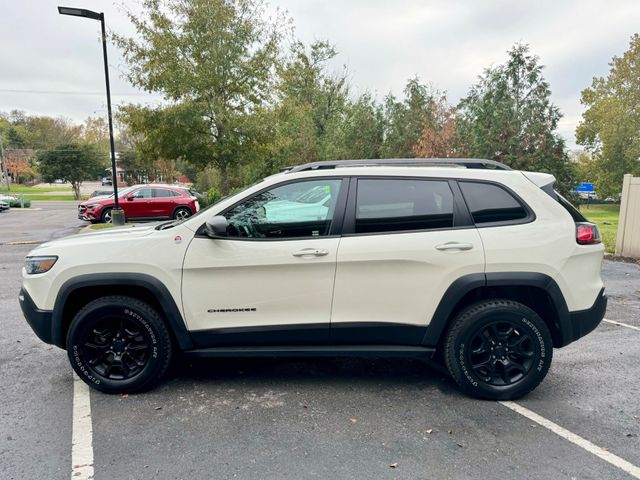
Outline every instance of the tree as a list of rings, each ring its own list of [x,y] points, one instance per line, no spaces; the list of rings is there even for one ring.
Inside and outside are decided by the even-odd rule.
[[[342,123],[348,101],[348,92],[346,71],[335,75],[327,72],[327,63],[337,55],[335,48],[326,41],[317,41],[308,46],[296,41],[292,46],[289,56],[277,69],[279,79],[277,87],[276,105],[271,120],[273,127],[273,147],[274,165],[285,166],[340,157],[343,153],[340,127]]]
[[[381,151],[382,158],[409,158],[414,157],[414,148],[425,126],[432,123],[434,99],[441,94],[427,85],[421,83],[417,77],[408,81],[404,91],[405,97],[401,100],[390,94],[384,99],[384,141]]]
[[[437,98],[433,99],[431,109],[432,115],[430,120],[425,124],[419,139],[413,148],[416,157],[431,158],[446,158],[459,156],[458,141],[456,134],[456,117],[457,113],[455,107],[448,105],[446,97],[444,94]]]
[[[147,127],[145,134],[157,129],[149,121],[154,117],[162,121],[159,128],[170,132],[170,136],[152,147],[148,139],[146,149],[155,149],[161,158],[177,160],[181,158],[204,165],[214,165],[220,174],[221,189],[225,194],[230,188],[230,170],[233,165],[247,159],[247,152],[253,144],[255,122],[247,121],[254,112],[269,100],[281,38],[285,24],[284,18],[279,16],[273,21],[266,20],[265,5],[262,0],[144,0],[142,14],[128,14],[137,32],[137,37],[114,36],[130,67],[129,78],[133,84],[148,91],[162,93],[170,104],[168,110],[129,106],[124,117],[124,121],[134,120],[130,127],[135,131],[135,118]],[[197,150],[195,156],[190,149],[195,146]],[[187,145],[180,143],[189,137]],[[155,140],[160,137],[152,133]]]
[[[577,141],[593,155],[594,175],[593,181],[600,195],[606,197],[617,197],[621,194],[623,176],[626,172],[640,176],[640,35],[636,34],[631,37],[629,49],[620,57],[613,57],[608,76],[594,78],[591,87],[582,90],[581,101],[586,108],[581,121],[576,130]]]
[[[38,169],[44,180],[48,182],[52,182],[59,180],[70,183],[73,190],[75,199],[80,199],[80,189],[81,183],[85,180],[92,179],[97,177],[104,173],[105,164],[104,159],[92,146],[75,143],[71,143],[58,146],[53,149],[40,151],[37,156]]]
[[[531,53],[528,46],[517,44],[509,51],[506,63],[486,70],[459,105],[460,115],[457,124],[457,134],[464,152],[469,156],[497,160],[517,169],[549,172],[556,176],[557,187],[566,194],[573,188],[574,180],[573,168],[565,152],[563,140],[556,131],[561,117],[559,110],[550,100],[551,91],[542,74],[543,67],[539,62],[539,58]]]

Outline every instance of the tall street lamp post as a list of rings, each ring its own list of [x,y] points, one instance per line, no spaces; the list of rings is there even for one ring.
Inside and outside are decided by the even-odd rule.
[[[107,54],[107,46],[104,13],[100,13],[84,9],[58,6],[58,10],[60,14],[65,15],[88,18],[101,21],[102,42],[107,101],[108,121],[110,144],[110,150],[112,174],[112,180],[115,204],[111,214],[112,221],[114,225],[124,225],[125,221],[124,213],[119,204],[117,181],[117,177],[114,140],[109,76]]]

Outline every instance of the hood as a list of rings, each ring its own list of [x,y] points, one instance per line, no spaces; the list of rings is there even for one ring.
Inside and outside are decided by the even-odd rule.
[[[119,227],[114,227],[98,231],[86,233],[76,234],[44,243],[34,249],[33,252],[37,252],[42,249],[54,249],[58,247],[63,247],[67,248],[81,245],[94,244],[98,244],[107,241],[131,240],[148,236],[156,233],[155,227],[158,223],[152,223],[141,226],[134,225]]]
[[[114,201],[113,197],[112,195],[106,196],[101,195],[93,197],[92,197],[87,200],[80,202],[80,205],[86,205],[98,203],[99,204],[104,204],[113,203]]]

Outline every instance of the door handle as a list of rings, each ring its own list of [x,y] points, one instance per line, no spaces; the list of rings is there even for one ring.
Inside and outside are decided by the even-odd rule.
[[[469,243],[453,242],[449,242],[437,245],[435,248],[440,251],[461,251],[470,250],[473,248],[473,244]]]
[[[309,248],[294,252],[291,254],[296,257],[311,256],[323,256],[328,255],[329,251],[324,249],[320,249]]]

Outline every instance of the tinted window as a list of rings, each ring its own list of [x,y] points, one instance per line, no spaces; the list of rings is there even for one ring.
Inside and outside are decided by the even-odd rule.
[[[460,187],[476,224],[496,222],[508,222],[522,219],[527,217],[527,212],[522,204],[508,192],[504,189],[496,185],[486,183],[468,182],[459,182]]]
[[[156,198],[166,198],[175,196],[173,191],[172,190],[164,189],[153,189],[153,196]]]
[[[364,233],[418,230],[440,228],[449,228],[453,226],[453,196],[447,181],[441,181],[404,179],[359,179],[357,190],[355,233]]]
[[[302,181],[280,186],[259,194],[236,206],[225,214],[229,224],[228,236],[251,238],[286,238],[323,236],[329,234],[337,198],[341,184],[341,179]]]

